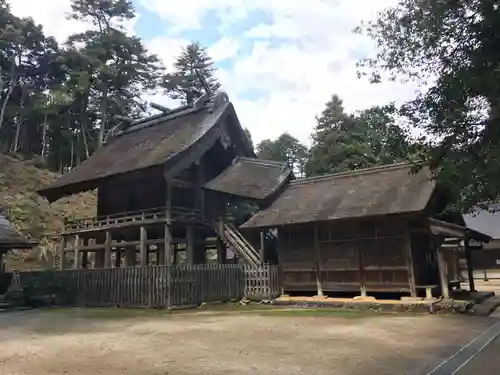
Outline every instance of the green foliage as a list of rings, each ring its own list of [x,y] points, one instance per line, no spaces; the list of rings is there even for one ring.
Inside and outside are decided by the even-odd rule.
[[[53,38],[45,36],[41,27],[35,24],[32,19],[15,17],[3,0],[0,5],[0,152],[20,153],[27,156],[40,155],[47,166],[54,170],[64,171],[88,158],[101,142],[107,130],[118,123],[113,116],[118,114],[129,117],[136,117],[145,110],[145,104],[141,96],[143,92],[158,86],[162,68],[156,56],[149,54],[138,37],[127,35],[122,23],[135,17],[135,12],[130,0],[71,0],[72,12],[70,18],[85,21],[89,26],[89,30],[70,36],[64,45],[58,45]]]
[[[304,145],[297,139],[287,133],[284,133],[274,141],[268,139],[261,142],[257,145],[257,157],[264,159],[286,162],[293,169],[297,176],[303,176],[304,168],[308,155],[308,151],[305,145]]]
[[[427,135],[422,141],[428,151],[427,158],[436,173],[437,178],[454,192],[456,201],[466,208],[478,201],[498,198],[500,179],[500,101],[500,9],[496,1],[467,0],[461,1],[401,0],[398,5],[381,13],[376,21],[361,26],[357,31],[372,37],[378,46],[378,52],[374,57],[360,63],[361,75],[369,76],[375,83],[385,78],[394,79],[416,79],[424,88],[416,99],[406,104],[400,112],[414,124],[424,130]]]
[[[321,115],[317,117],[317,125],[313,134],[314,143],[310,151],[310,156],[306,166],[306,172],[308,176],[352,170],[378,165],[388,164],[405,160],[410,152],[410,145],[407,136],[401,127],[396,125],[394,117],[395,107],[391,105],[382,107],[375,107],[353,114],[346,113],[342,104],[342,100],[334,94]]]
[[[206,91],[196,72],[204,79],[207,85],[212,92],[216,91],[220,88],[220,84],[214,76],[215,70],[213,60],[209,57],[205,48],[201,46],[198,42],[194,42],[183,48],[181,54],[177,58],[174,64],[175,71],[166,75],[163,81],[163,85],[166,91],[171,98],[180,100],[185,104],[191,104],[194,100]]]

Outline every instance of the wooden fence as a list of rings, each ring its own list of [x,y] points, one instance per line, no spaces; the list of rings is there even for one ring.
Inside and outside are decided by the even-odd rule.
[[[281,293],[278,266],[268,265],[254,267],[236,264],[218,265],[197,265],[132,267],[125,268],[74,270],[31,272],[20,273],[20,282],[31,296],[39,296],[56,295],[61,304],[85,306],[117,306],[162,308],[169,307],[198,305],[203,302],[229,301],[244,298],[255,300],[273,299]]]

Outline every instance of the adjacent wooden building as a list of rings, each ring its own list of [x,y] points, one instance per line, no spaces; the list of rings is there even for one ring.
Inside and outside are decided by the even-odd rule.
[[[109,132],[105,144],[87,160],[38,192],[50,201],[87,190],[97,190],[98,200],[96,216],[88,218],[72,218],[66,222],[63,232],[60,259],[60,267],[87,268],[91,267],[102,268],[158,264],[176,264],[183,253],[188,264],[205,263],[207,249],[217,249],[219,263],[225,263],[228,248],[241,259],[254,265],[263,262],[260,249],[252,246],[227,219],[226,210],[230,201],[245,198],[264,206],[293,175],[285,163],[270,162],[256,159],[253,149],[240,124],[233,106],[225,93],[221,92],[211,97],[204,95],[193,104],[171,110],[161,107],[162,113],[137,121],[126,121]]]
[[[267,230],[273,228],[278,230],[278,242],[279,262],[282,268],[283,288],[285,292],[316,292],[319,296],[326,292],[358,292],[362,295],[372,292],[387,292],[408,293],[415,296],[423,289],[440,286],[443,295],[448,296],[448,276],[441,246],[448,237],[489,241],[488,236],[466,228],[461,223],[437,216],[445,207],[446,195],[432,180],[429,169],[424,167],[414,174],[410,164],[396,164],[350,172],[292,181],[270,206],[260,211],[241,227],[244,233]]]
[[[0,272],[4,271],[4,256],[11,250],[17,249],[18,250],[29,249],[35,246],[36,243],[29,241],[21,235],[21,233],[15,229],[9,221],[0,213]]]

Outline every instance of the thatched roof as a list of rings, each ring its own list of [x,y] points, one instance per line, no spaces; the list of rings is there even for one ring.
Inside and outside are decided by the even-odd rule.
[[[185,155],[203,154],[222,134],[227,118],[232,119],[228,122],[234,128],[227,131],[244,134],[232,106],[225,95],[225,100],[219,101],[215,107],[213,102],[208,102],[200,107],[184,107],[163,115],[156,115],[147,119],[133,123],[131,127],[110,139],[106,144],[95,152],[90,158],[62,176],[51,184],[38,192],[52,201],[58,199],[62,196],[96,188],[99,181],[105,178],[157,166],[174,167],[177,162]],[[243,155],[253,156],[253,152],[246,139],[239,139],[245,148]]]
[[[280,196],[268,208],[257,213],[246,223],[241,227],[271,227],[292,224],[393,214],[399,214],[423,211],[428,204],[436,184],[430,180],[431,173],[429,169],[423,166],[418,173],[412,173],[412,166],[405,164],[395,164],[350,172],[292,181]]]
[[[24,249],[33,247],[35,244],[30,242],[21,235],[11,224],[4,216],[0,214],[0,250],[19,249]]]
[[[292,171],[286,163],[273,161],[240,157],[235,159],[234,163],[225,170],[219,175],[204,186],[207,189],[242,197],[263,200],[267,198],[279,189],[292,175]]]

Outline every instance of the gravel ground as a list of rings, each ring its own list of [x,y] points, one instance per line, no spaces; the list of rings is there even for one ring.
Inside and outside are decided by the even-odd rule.
[[[291,375],[300,374],[359,375],[424,374],[436,364],[456,351],[492,323],[490,319],[455,316],[406,316],[328,314],[244,313],[186,313],[170,315],[160,313],[142,312],[126,317],[119,311],[108,311],[102,314],[95,310],[63,310],[59,311],[34,311],[0,315],[0,374],[19,375],[77,374],[84,375],[107,374],[181,375],[196,374],[264,374]]]

